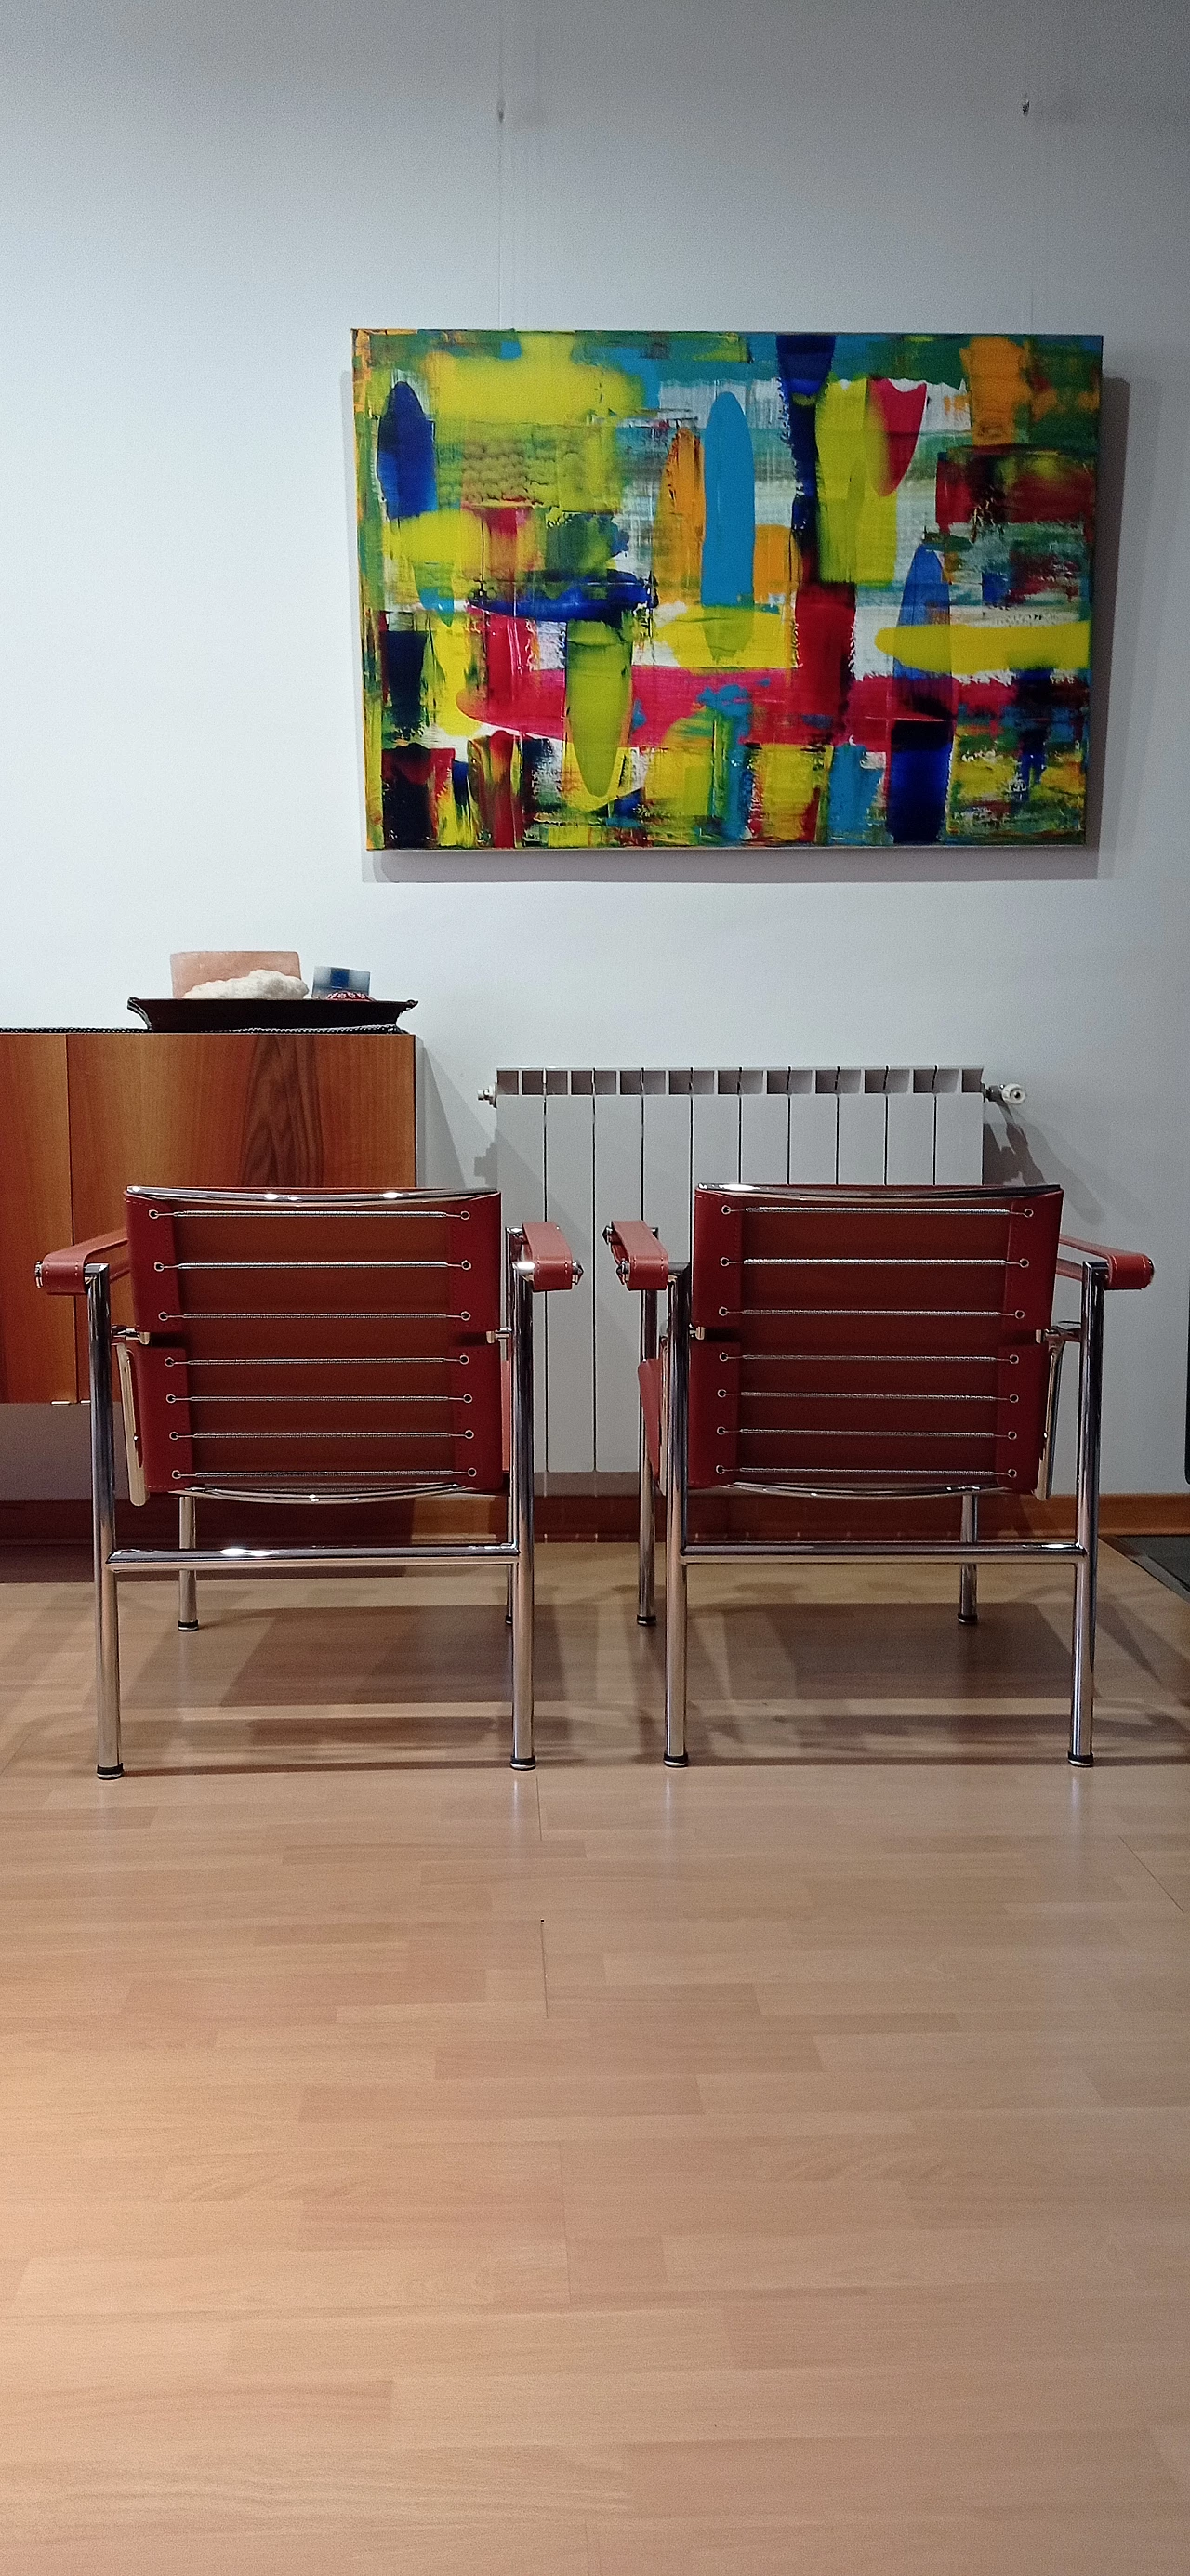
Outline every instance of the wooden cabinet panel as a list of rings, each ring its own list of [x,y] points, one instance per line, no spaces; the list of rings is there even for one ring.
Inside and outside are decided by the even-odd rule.
[[[73,1032],[67,1037],[72,1182],[76,1231],[82,1236],[118,1221],[127,1184],[208,1186],[405,1187],[415,1183],[413,1038],[398,1033],[157,1034],[129,1032]]]
[[[71,1170],[75,1233],[81,1239],[119,1222],[126,1185],[365,1188],[410,1187],[415,1184],[414,1039],[402,1032],[274,1033],[69,1032],[67,1039]],[[85,1318],[80,1308],[76,1323],[80,1388],[86,1385]],[[118,1321],[131,1320],[126,1282],[113,1292],[113,1311]]]
[[[85,1394],[87,1379],[85,1312],[38,1292],[32,1272],[41,1252],[118,1225],[127,1184],[354,1188],[411,1187],[416,1179],[414,1039],[405,1033],[351,1031],[166,1035],[131,1031],[0,1031],[0,1401],[41,1402]],[[116,1319],[125,1320],[124,1291],[116,1287]]]
[[[35,1284],[34,1269],[40,1255],[73,1240],[68,1141],[67,1040],[63,1031],[0,1031],[0,1403],[74,1400],[78,1394],[73,1311],[66,1302],[45,1297]]]

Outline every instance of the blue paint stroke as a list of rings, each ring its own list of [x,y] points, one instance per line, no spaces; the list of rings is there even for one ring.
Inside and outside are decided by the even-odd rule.
[[[794,465],[797,493],[792,512],[792,533],[802,549],[817,541],[817,493],[816,403],[830,374],[835,350],[835,335],[780,333],[776,334],[776,358],[785,409],[788,441]]]
[[[701,693],[699,703],[707,708],[713,717],[712,780],[709,812],[723,840],[737,843],[746,840],[752,804],[752,707],[749,693],[733,681],[710,685]]]
[[[827,838],[831,843],[846,846],[864,845],[870,838],[870,815],[881,780],[881,769],[876,763],[866,763],[863,748],[859,744],[843,743],[834,749],[830,770]]]
[[[405,628],[388,629],[381,635],[386,689],[392,724],[399,734],[417,735],[423,723],[423,670],[428,637],[424,630]]]
[[[1013,795],[1018,802],[1027,801],[1032,788],[1041,786],[1046,764],[1054,707],[1054,683],[1052,671],[1045,668],[1019,674],[1014,687],[1014,709],[1017,719],[1017,766]]]
[[[731,608],[752,605],[755,534],[755,470],[751,436],[742,407],[733,392],[719,392],[712,406],[704,437],[704,474],[706,521],[701,570],[701,605]]]
[[[436,472],[433,424],[423,410],[414,388],[400,379],[393,386],[378,426],[376,469],[389,521],[418,517],[437,508]]]
[[[890,839],[899,846],[928,846],[943,837],[949,786],[952,735],[950,725],[943,719],[924,718],[894,722],[888,766],[887,816]]]
[[[903,589],[899,622],[907,626],[950,625],[950,592],[937,551],[924,543],[916,548]],[[906,683],[912,692],[911,703],[926,711],[944,712],[949,704],[947,680],[921,674],[894,657],[893,673],[896,680]]]
[[[899,620],[901,624],[916,626],[950,623],[950,593],[939,554],[935,549],[923,543],[915,551],[903,589]]]
[[[506,614],[539,622],[588,620],[617,625],[622,617],[648,605],[649,586],[634,575],[610,570],[602,575],[578,579],[535,573],[529,586],[508,584],[498,588],[490,583],[474,595],[474,603],[497,615]]]

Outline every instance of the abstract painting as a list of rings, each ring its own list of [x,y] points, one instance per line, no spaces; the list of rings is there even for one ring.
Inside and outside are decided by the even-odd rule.
[[[832,845],[855,847],[1079,841],[1085,834],[1101,341],[1087,337],[358,330],[354,350],[368,840],[370,848]]]

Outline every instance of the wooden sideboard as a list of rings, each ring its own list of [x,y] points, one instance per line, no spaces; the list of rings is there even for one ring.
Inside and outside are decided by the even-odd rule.
[[[43,1252],[119,1224],[127,1185],[367,1188],[413,1187],[416,1177],[414,1038],[406,1032],[352,1031],[165,1035],[139,1031],[0,1030],[0,1403],[77,1400],[87,1387],[85,1319],[68,1301],[44,1297],[35,1285],[34,1265]]]

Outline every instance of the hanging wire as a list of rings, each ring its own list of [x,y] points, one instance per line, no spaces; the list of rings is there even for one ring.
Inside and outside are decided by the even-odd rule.
[[[1042,226],[1048,120],[1045,105],[1047,63],[1052,56],[1048,40],[1048,11],[1040,0],[1028,18],[1031,40],[1021,100],[1021,112],[1024,125],[1027,179],[1026,200],[1028,227],[1028,331],[1031,337],[1036,330],[1036,302]]]
[[[504,12],[501,8],[498,24],[498,50],[496,112],[498,147],[496,252],[497,276],[497,327],[502,330],[504,321],[503,298],[505,140],[506,97],[505,92]]]

